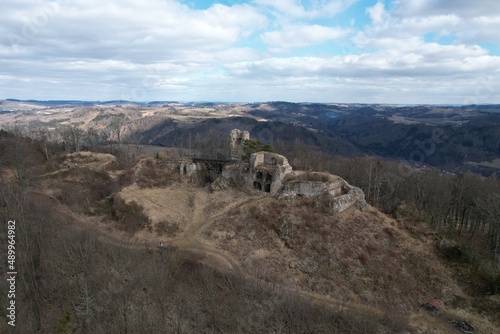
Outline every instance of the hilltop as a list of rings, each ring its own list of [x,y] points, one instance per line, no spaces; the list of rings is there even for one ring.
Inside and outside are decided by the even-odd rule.
[[[448,318],[469,320],[480,333],[495,332],[495,319],[480,315],[478,310],[470,307],[472,299],[455,278],[457,272],[440,258],[437,247],[440,238],[433,232],[421,226],[408,227],[408,222],[385,215],[372,206],[356,204],[360,197],[340,210],[333,202],[355,188],[337,176],[325,173],[292,172],[284,157],[266,152],[252,155],[253,165],[237,164],[223,167],[215,182],[198,182],[209,175],[202,162],[144,157],[128,166],[111,154],[84,152],[55,155],[50,162],[33,165],[34,161],[42,161],[43,152],[33,150],[29,187],[24,202],[16,202],[20,178],[10,173],[16,161],[5,163],[2,169],[3,217],[14,216],[31,224],[21,225],[20,233],[28,234],[29,245],[20,241],[20,247],[36,247],[37,253],[27,253],[19,261],[20,271],[34,267],[20,283],[22,294],[37,293],[35,302],[20,314],[40,323],[41,329],[65,328],[67,332],[86,330],[93,332],[160,330],[187,332],[209,330],[220,332],[279,332],[293,327],[301,331],[359,333],[447,333],[454,329],[445,319],[430,315],[419,306],[427,300],[438,299],[444,302]],[[273,182],[267,191],[264,186],[254,188],[256,180],[266,181],[267,177],[258,172],[270,173]],[[280,192],[275,183],[281,181],[287,192]],[[18,206],[27,208],[25,214],[17,211]],[[280,163],[265,163],[274,159]]]

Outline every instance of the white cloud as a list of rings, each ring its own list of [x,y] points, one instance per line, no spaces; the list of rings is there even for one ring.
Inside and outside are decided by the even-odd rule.
[[[364,18],[341,16],[356,0],[248,0],[233,6],[215,4],[202,11],[183,4],[189,1],[159,0],[140,1],[124,0],[58,0],[50,3],[45,0],[3,0],[0,23],[0,98],[55,98],[106,99],[123,98],[139,100],[177,99],[184,100],[281,100],[367,102],[459,103],[486,75],[494,87],[499,87],[500,56],[488,44],[500,43],[500,1],[431,0],[379,1],[364,1],[371,22],[361,29],[357,28]],[[500,101],[497,94],[490,94],[483,102]],[[319,53],[303,58],[304,49]],[[351,37],[354,46],[342,47]],[[278,57],[276,53],[285,51],[291,55]]]
[[[247,4],[228,6],[216,4],[205,10],[195,10],[173,0],[155,0],[140,2],[128,0],[103,2],[95,0],[82,1],[70,0],[60,0],[51,4],[41,0],[11,1],[7,0],[0,15],[0,73],[5,72],[10,81],[0,82],[5,97],[31,94],[42,91],[41,87],[52,87],[46,94],[71,98],[79,95],[92,99],[92,93],[99,97],[104,93],[134,97],[137,90],[152,94],[159,88],[170,89],[183,87],[181,83],[190,82],[189,76],[216,70],[220,63],[258,58],[256,51],[243,47],[233,47],[236,43],[260,30],[267,25],[268,20],[258,9]],[[15,85],[20,79],[34,77],[30,85]]]
[[[378,2],[372,7],[367,8],[367,11],[370,16],[371,20],[376,24],[380,24],[384,22],[389,16],[388,12],[385,10],[385,6],[383,2]]]
[[[290,26],[287,26],[280,30],[276,31],[265,32],[262,36],[262,40],[269,46],[271,50],[276,52],[287,51],[296,48],[300,48],[324,43],[329,41],[333,41],[346,35],[349,30],[345,29],[315,25],[294,25]]]
[[[386,37],[403,37],[420,36],[429,33],[435,33],[441,35],[449,35],[458,30],[463,23],[463,19],[454,14],[440,15],[421,17],[407,17],[399,18],[392,15],[384,9],[383,3],[378,3],[373,7],[368,8],[367,11],[370,14],[373,24],[365,29],[361,34],[368,35],[374,38],[379,36]]]
[[[296,0],[254,0],[253,2],[260,5],[272,8],[274,15],[283,18],[290,19],[294,18],[305,19],[310,19],[326,17],[332,17],[344,11],[359,0],[308,0],[304,1]]]
[[[466,18],[471,18],[481,16],[498,16],[500,12],[500,2],[496,0],[478,0],[480,1],[462,0],[395,0],[394,2],[395,14],[401,17],[415,17],[419,16],[424,17],[430,16],[454,14]]]
[[[419,92],[410,88],[421,82],[427,82],[429,90],[440,90],[445,86],[451,92],[466,91],[467,77],[472,83],[478,76],[489,75],[498,75],[500,67],[500,57],[490,55],[488,50],[476,44],[482,40],[493,41],[500,40],[498,35],[492,36],[500,27],[495,27],[499,12],[492,7],[492,11],[488,12],[476,3],[482,9],[474,9],[475,13],[488,15],[475,17],[470,15],[471,3],[462,1],[451,2],[419,0],[395,1],[393,10],[387,11],[381,2],[367,9],[372,20],[372,24],[356,34],[353,40],[356,46],[369,52],[351,61],[352,65],[362,69],[367,76],[375,76],[377,80],[398,79],[408,85],[409,90],[417,96]],[[443,92],[443,100],[453,95],[456,100],[459,95]],[[447,43],[439,44],[439,41],[446,37]],[[427,41],[428,34],[433,37]],[[349,76],[356,77],[355,72]],[[462,99],[455,103],[463,103]],[[489,99],[494,99],[492,94]],[[426,86],[418,86],[422,89]],[[423,96],[423,100],[429,97]]]
[[[210,55],[212,55],[214,61],[221,62],[225,63],[244,60],[255,60],[260,58],[261,54],[253,49],[246,47],[248,48],[232,48],[221,51]]]
[[[390,49],[366,54],[326,57],[308,57],[268,58],[257,61],[235,63],[227,66],[228,72],[238,76],[295,77],[299,76],[312,77],[349,78],[357,78],[370,77],[374,78],[397,77],[417,78],[422,77],[434,77],[439,81],[450,80],[454,77],[462,77],[466,74],[494,73],[500,69],[500,57],[487,56],[484,51],[479,48],[468,48],[464,46],[441,46],[437,44],[427,44],[417,40],[409,40],[401,50]],[[387,40],[386,43],[393,43],[393,40]]]
[[[8,27],[1,26],[20,38],[19,47],[36,50],[36,56],[56,56],[62,51],[66,56],[79,57],[111,58],[122,57],[141,62],[162,60],[171,57],[183,57],[190,58],[191,50],[215,51],[223,49],[267,25],[267,19],[254,8],[248,5],[237,5],[230,7],[216,4],[203,11],[193,10],[174,1],[151,0],[146,2],[127,1],[90,1],[62,0],[57,3],[59,9],[55,15],[47,15],[42,24],[36,26],[37,17],[46,12],[38,0],[26,0],[24,8],[17,7],[0,14],[0,20],[7,17],[18,19],[9,21]],[[12,43],[4,37],[0,43],[7,46]],[[36,28],[33,33],[25,34],[29,29],[34,24]]]
[[[423,31],[425,30],[439,33],[443,35],[452,35],[456,37],[457,41],[467,43],[476,43],[484,41],[492,41],[500,44],[500,34],[495,33],[500,29],[500,1],[494,0],[483,0],[479,1],[459,0],[452,1],[442,0],[398,0],[394,2],[394,9],[392,13],[393,23],[399,31]],[[419,24],[421,29],[416,29]],[[434,25],[440,22],[439,26]]]

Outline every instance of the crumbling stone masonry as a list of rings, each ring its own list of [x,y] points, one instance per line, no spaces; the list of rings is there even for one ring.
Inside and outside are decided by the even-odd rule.
[[[248,164],[242,163],[236,163],[225,165],[219,178],[212,183],[212,189],[222,191],[229,188],[231,184],[240,187],[245,187],[250,190],[283,198],[292,197],[302,197],[315,198],[327,196],[329,205],[335,212],[340,212],[354,206],[363,211],[368,207],[363,191],[359,188],[352,186],[340,177],[326,173],[313,173],[297,171],[293,171],[286,157],[275,153],[263,151],[251,154]],[[235,129],[231,131],[231,155],[233,160],[241,162],[244,140],[249,139],[249,132]],[[199,170],[199,166],[188,165],[183,167],[186,174],[194,173]]]
[[[242,156],[244,155],[243,144],[245,140],[249,140],[250,136],[248,131],[244,131],[236,129],[233,129],[231,132],[230,137],[231,135],[231,141],[230,145],[231,149],[231,159],[234,160],[241,160]]]
[[[307,172],[294,172],[289,174],[283,183],[283,187],[279,191],[278,196],[281,198],[293,197],[297,196],[309,198],[313,198],[327,195],[329,199],[329,206],[336,212],[341,212],[354,205],[362,211],[366,210],[368,206],[366,202],[364,193],[360,188],[352,186],[340,177],[331,175],[328,181],[317,181],[305,180],[300,176]]]
[[[275,195],[282,186],[282,182],[286,174],[292,171],[292,168],[289,164],[287,159],[283,156],[275,153],[267,152],[258,152],[251,155],[249,161],[249,172],[247,178],[247,184],[252,188]]]

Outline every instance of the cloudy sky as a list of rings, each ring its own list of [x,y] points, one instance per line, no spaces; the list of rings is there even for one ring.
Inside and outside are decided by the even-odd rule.
[[[102,100],[123,99],[137,101],[163,100],[248,102],[277,100],[318,102],[417,103],[469,104],[474,103],[500,103],[500,0],[224,0],[216,1],[200,0],[2,0],[0,15],[0,98],[37,99],[71,99]]]

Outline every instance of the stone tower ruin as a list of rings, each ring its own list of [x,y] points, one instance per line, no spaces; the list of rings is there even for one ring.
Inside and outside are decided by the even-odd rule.
[[[235,163],[241,162],[244,151],[244,141],[249,139],[249,132],[235,129],[231,131],[231,154],[232,162],[225,161],[220,169],[220,176],[211,183],[212,190],[225,190],[233,187],[244,188],[255,193],[293,200],[294,197],[300,197],[311,198],[317,206],[328,206],[335,212],[341,212],[353,206],[362,211],[368,208],[363,191],[359,188],[351,185],[341,178],[332,174],[307,171],[294,171],[285,156],[276,153],[264,151],[252,153],[246,163]]]
[[[231,140],[231,159],[234,160],[241,160],[242,156],[244,155],[243,144],[245,140],[249,140],[250,136],[248,131],[244,131],[236,129],[233,129],[230,134]]]

